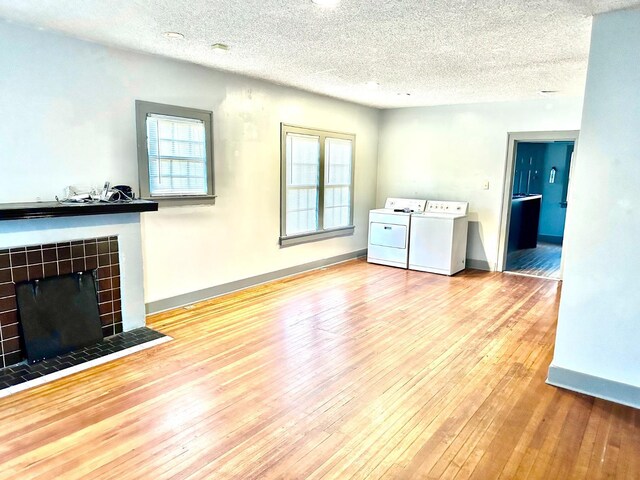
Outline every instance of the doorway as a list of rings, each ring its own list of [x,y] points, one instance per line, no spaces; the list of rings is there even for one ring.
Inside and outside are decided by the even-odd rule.
[[[510,134],[505,183],[502,226],[500,247],[499,270],[504,272],[560,280],[562,279],[562,249],[566,216],[568,205],[569,184],[578,132],[543,132]]]

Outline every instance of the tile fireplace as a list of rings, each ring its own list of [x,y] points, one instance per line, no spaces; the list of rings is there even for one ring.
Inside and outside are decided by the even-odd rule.
[[[24,357],[24,345],[19,324],[18,310],[16,300],[15,284],[25,281],[41,279],[90,270],[95,271],[99,310],[103,333],[106,337],[123,331],[121,302],[118,236],[109,236],[54,243],[16,247],[8,249],[0,249],[0,367],[10,366],[21,361]]]
[[[96,279],[95,288],[98,304],[100,327],[104,337],[145,327],[144,284],[142,259],[141,212],[158,210],[155,202],[137,201],[123,204],[110,204],[64,205],[52,203],[14,204],[0,204],[0,368],[12,366],[25,359],[24,343],[16,295],[16,284],[89,271]],[[42,286],[52,284],[46,281]],[[36,281],[31,285],[36,288]]]

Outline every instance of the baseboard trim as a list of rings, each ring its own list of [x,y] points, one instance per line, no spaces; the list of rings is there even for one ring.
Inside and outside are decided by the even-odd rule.
[[[559,245],[563,245],[563,236],[545,235],[539,234],[537,238],[538,238],[538,241],[543,242]]]
[[[640,387],[635,386],[575,371],[556,366],[552,364],[549,368],[548,377],[546,381],[547,384],[621,404],[640,409]]]
[[[469,268],[479,270],[489,271],[493,271],[494,270],[488,261],[484,260],[480,260],[468,258],[466,260],[466,267]]]
[[[209,299],[236,291],[286,277],[354,259],[355,258],[366,257],[367,252],[366,248],[352,252],[291,267],[223,284],[169,298],[147,303],[145,306],[147,314],[157,313]]]

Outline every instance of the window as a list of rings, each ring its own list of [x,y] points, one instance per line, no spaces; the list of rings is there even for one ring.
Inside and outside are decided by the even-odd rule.
[[[281,230],[280,245],[286,246],[333,237],[352,234],[354,230],[353,223],[353,172],[355,141],[354,135],[297,127],[282,124],[281,154],[282,158],[281,173]]]
[[[140,187],[141,197],[171,204],[205,203],[214,201],[214,196],[212,145],[212,112],[208,111],[140,101],[136,101],[136,114]]]

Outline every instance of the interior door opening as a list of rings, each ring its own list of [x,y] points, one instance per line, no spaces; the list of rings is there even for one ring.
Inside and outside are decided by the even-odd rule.
[[[499,270],[511,273],[562,280],[562,254],[568,199],[570,177],[577,137],[577,131],[574,135],[558,132],[546,138],[529,138],[524,134],[510,136],[510,152],[505,181],[505,193],[503,230],[501,240],[501,250],[502,256],[499,260]]]

